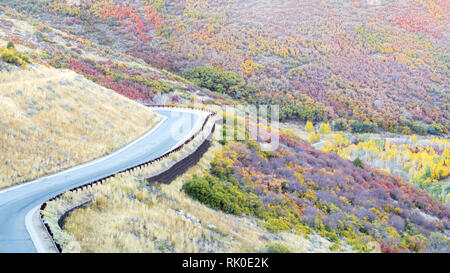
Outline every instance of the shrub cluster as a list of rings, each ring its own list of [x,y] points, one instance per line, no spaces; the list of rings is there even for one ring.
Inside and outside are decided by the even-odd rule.
[[[212,91],[222,93],[226,93],[235,96],[236,94],[232,92],[239,86],[242,86],[245,82],[237,73],[230,71],[220,71],[215,68],[211,66],[199,66],[186,70],[183,74],[183,76],[197,85],[208,89]]]
[[[352,133],[372,133],[376,132],[377,128],[378,128],[376,124],[371,122],[360,122],[356,121],[358,122],[354,122],[350,125]]]
[[[272,244],[268,244],[266,247],[266,252],[271,253],[291,253],[292,251],[287,247],[282,244],[278,243],[274,243]]]
[[[333,121],[333,126],[334,130],[339,131],[344,131],[348,129],[348,122],[344,119],[337,119]]]
[[[16,50],[14,45],[12,42],[8,42],[7,47],[0,47],[0,54],[3,61],[12,64],[19,65],[25,68],[27,63],[31,63],[29,59],[29,56]]]
[[[419,135],[426,135],[427,133],[427,126],[419,122],[410,120],[408,119],[401,118],[400,121],[400,123],[404,125],[404,127],[408,127],[412,133]]]
[[[437,136],[443,135],[445,134],[445,130],[444,126],[435,123],[431,123],[433,124],[428,125],[427,129],[427,133],[433,135],[439,135]]]
[[[211,175],[207,175],[203,177],[194,176],[192,180],[183,185],[182,190],[191,197],[214,208],[219,209],[228,213],[239,215],[243,214],[250,215],[255,215],[258,207],[256,196],[252,197],[245,193],[244,190],[239,187],[239,184],[234,184],[229,181],[221,180],[218,178]]]
[[[292,231],[307,233],[313,230],[332,241],[337,248],[341,239],[352,245],[356,251],[370,251],[369,242],[377,242],[383,252],[442,251],[444,248],[436,248],[436,240],[448,246],[449,241],[442,235],[442,231],[449,228],[448,216],[450,212],[448,208],[400,178],[387,175],[363,165],[360,159],[353,162],[341,158],[335,154],[321,152],[313,149],[306,143],[296,138],[281,135],[279,148],[269,157],[264,155],[255,145],[228,142],[224,150],[213,159],[210,170],[203,178],[196,178],[186,184],[183,188],[188,195],[210,206],[230,213],[253,215],[261,219],[264,227],[273,232]],[[422,213],[435,217],[436,221],[428,220]]]
[[[362,160],[360,158],[356,158],[356,159],[352,161],[353,165],[362,169],[364,169],[364,166]]]

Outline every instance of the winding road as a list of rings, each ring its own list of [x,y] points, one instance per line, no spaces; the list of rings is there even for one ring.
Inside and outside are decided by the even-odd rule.
[[[0,190],[0,252],[36,252],[37,250],[29,233],[26,224],[27,215],[34,209],[49,199],[70,189],[110,175],[156,158],[176,148],[200,129],[208,113],[200,111],[176,109],[152,109],[165,118],[154,128],[143,136],[125,147],[109,155],[55,174],[39,178],[31,182]]]

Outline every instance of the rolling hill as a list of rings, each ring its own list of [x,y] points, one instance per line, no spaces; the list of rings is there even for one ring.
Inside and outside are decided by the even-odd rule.
[[[38,177],[86,162],[109,153],[129,143],[152,128],[162,118],[147,108],[112,91],[100,86],[69,70],[59,70],[38,65],[29,65],[26,70],[13,68],[14,71],[0,70],[0,106],[2,110],[0,114],[0,140],[1,145],[0,162],[1,169],[0,176],[0,188],[28,181]]]
[[[22,1],[8,0],[1,3],[16,10],[5,9],[5,13],[19,11],[21,16],[42,20],[47,24],[88,40],[141,59],[150,64],[180,74],[193,67],[211,65],[220,70],[236,72],[246,83],[226,92],[233,98],[250,103],[276,103],[282,106],[281,118],[287,119],[319,121],[338,118],[374,122],[385,130],[404,133],[426,133],[418,127],[435,123],[443,126],[448,134],[449,122],[449,61],[448,44],[449,2],[440,0],[400,1],[291,1],[287,0],[267,1],[215,1],[203,0],[170,1],[107,0],[85,1]],[[95,64],[76,61],[76,64],[91,69]],[[71,56],[63,62],[59,56],[56,61],[68,64],[78,56]],[[44,36],[49,34],[42,28]]]
[[[93,191],[94,200],[68,218],[64,232],[70,233],[77,251],[252,251],[280,250],[305,251],[449,252],[450,215],[448,178],[450,173],[449,130],[449,2],[439,0],[369,1],[301,0],[250,1],[170,0],[20,0],[5,0],[0,2],[0,43],[3,61],[19,65],[0,63],[0,92],[2,109],[0,129],[2,142],[0,187],[14,184],[88,160],[122,146],[153,126],[159,118],[139,104],[189,104],[197,102],[215,109],[221,105],[278,104],[284,129],[280,131],[280,145],[275,152],[263,152],[255,140],[239,141],[223,139],[214,143],[220,151],[212,154],[172,185],[147,184],[130,175],[115,177],[113,182]],[[17,56],[8,51],[8,40],[15,44]],[[322,143],[319,151],[304,140],[309,137],[311,143]],[[243,123],[244,117],[237,114],[234,118]],[[103,226],[91,219],[109,222]],[[427,133],[438,137],[418,137]]]

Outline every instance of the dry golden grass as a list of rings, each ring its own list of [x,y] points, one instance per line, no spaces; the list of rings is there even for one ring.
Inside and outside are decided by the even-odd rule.
[[[35,65],[27,70],[8,72],[0,72],[0,149],[0,188],[31,180],[35,178],[86,162],[111,152],[131,142],[150,129],[159,122],[162,117],[143,106],[120,95],[111,90],[102,87],[69,70],[57,70]]]
[[[179,177],[169,185],[161,185],[157,184],[147,185],[143,182],[138,180],[135,175],[123,174],[115,177],[111,182],[77,194],[69,194],[70,199],[75,198],[82,199],[82,196],[92,196],[93,200],[87,207],[76,210],[66,219],[66,223],[62,232],[58,234],[59,242],[63,242],[63,247],[66,252],[256,252],[265,251],[268,244],[279,243],[287,247],[293,252],[309,252],[313,251],[328,252],[331,243],[315,235],[316,243],[299,235],[287,232],[279,234],[274,234],[257,224],[259,220],[246,216],[237,216],[224,213],[210,208],[190,198],[181,191],[181,186],[195,174],[201,175],[209,167],[209,163],[214,157],[215,153],[221,146],[214,141],[212,147],[204,155],[198,164]],[[46,214],[55,216],[57,210],[62,211],[70,201],[64,200],[50,202]]]

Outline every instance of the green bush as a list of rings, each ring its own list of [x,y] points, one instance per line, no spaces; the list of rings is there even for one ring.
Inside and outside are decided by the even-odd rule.
[[[222,181],[217,178],[210,175],[207,175],[203,177],[194,176],[191,181],[188,182],[183,185],[182,190],[192,198],[197,200],[214,208],[219,209],[228,213],[239,215],[244,214],[251,215],[255,215],[258,208],[259,207],[258,200],[250,197],[238,186],[225,181]]]
[[[247,99],[253,96],[257,93],[258,93],[258,89],[252,84],[244,84],[244,82],[243,82],[238,85],[231,86],[227,93],[235,98],[240,99]]]
[[[17,51],[12,43],[10,41],[7,46],[6,48],[0,48],[0,52],[1,58],[3,61],[8,63],[13,64],[19,65],[25,68],[27,63],[30,63],[29,57],[25,54]]]
[[[426,135],[427,131],[427,129],[425,125],[418,122],[413,122],[410,127],[412,131],[413,132],[419,135]]]
[[[186,70],[183,74],[183,76],[190,81],[201,87],[203,87],[215,92],[226,93],[234,97],[236,96],[235,92],[237,87],[244,85],[245,81],[236,73],[232,71],[220,71],[215,68],[211,66],[201,66],[193,68]]]
[[[371,133],[376,132],[377,128],[377,126],[375,123],[369,122],[353,122],[351,125],[351,129],[352,133]]]
[[[348,129],[348,122],[344,119],[337,119],[333,121],[333,126],[334,130],[339,131],[344,131]]]
[[[301,99],[294,103],[286,103],[280,106],[280,120],[285,120],[296,119],[304,121],[320,122],[326,120],[326,115],[323,106],[314,102],[314,101],[305,95],[303,95],[302,99]]]
[[[427,131],[428,134],[437,135],[439,136],[444,134],[444,127],[441,125],[434,123],[429,125],[428,124]]]
[[[7,44],[7,47],[5,48],[10,49],[15,49],[15,47],[13,43],[14,42],[9,41]]]
[[[400,123],[410,128],[412,132],[413,133],[419,135],[426,135],[427,133],[427,127],[423,124],[419,122],[410,120],[408,119],[401,118],[400,121]]]
[[[353,165],[360,168],[364,169],[364,165],[361,159],[360,158],[356,158],[353,162],[352,160]]]
[[[282,244],[278,243],[273,243],[275,244],[270,244],[266,245],[266,247],[265,252],[270,253],[292,253],[292,251],[288,248]]]

